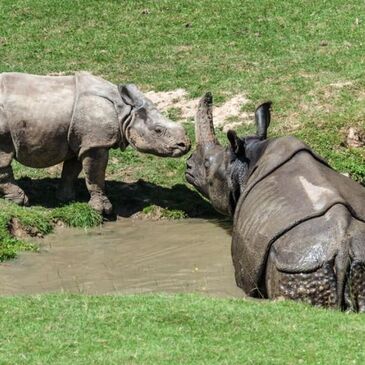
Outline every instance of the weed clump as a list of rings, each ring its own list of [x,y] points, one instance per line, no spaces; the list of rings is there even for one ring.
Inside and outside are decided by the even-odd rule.
[[[87,228],[92,227],[98,225],[102,223],[102,216],[94,210],[89,207],[87,203],[73,203],[73,204],[62,206],[64,207],[55,208],[50,214],[53,220],[60,220],[66,224],[71,227],[78,227]]]

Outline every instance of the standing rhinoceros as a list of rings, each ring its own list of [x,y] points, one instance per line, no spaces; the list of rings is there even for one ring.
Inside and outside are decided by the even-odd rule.
[[[28,204],[28,199],[24,192],[15,184],[11,164],[13,158],[27,166],[39,168],[48,167],[64,161],[58,196],[63,201],[71,200],[75,198],[74,183],[83,168],[85,174],[87,187],[91,196],[89,203],[97,211],[109,214],[113,208],[104,191],[105,171],[108,159],[108,149],[119,147],[123,150],[129,145],[141,152],[151,153],[160,156],[180,156],[189,150],[190,144],[182,126],[175,124],[161,115],[152,103],[132,84],[116,85],[87,73],[78,73],[73,76],[40,76],[17,73],[2,73],[0,77],[0,195],[19,204]]]
[[[237,285],[249,296],[269,298],[281,297],[304,301],[327,307],[351,308],[358,311],[365,312],[365,189],[357,183],[333,170],[305,144],[293,137],[266,139],[267,131],[270,121],[270,103],[262,104],[256,111],[256,136],[238,138],[234,130],[227,133],[230,147],[224,149],[215,138],[212,117],[212,99],[209,93],[200,102],[196,120],[197,149],[187,162],[186,179],[205,196],[210,199],[214,207],[221,213],[233,216],[232,255]]]

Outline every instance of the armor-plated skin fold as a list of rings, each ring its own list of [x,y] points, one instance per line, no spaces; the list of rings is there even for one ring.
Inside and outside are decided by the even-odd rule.
[[[186,179],[209,199],[218,211],[233,216],[232,253],[236,282],[248,296],[267,298],[284,298],[304,301],[316,305],[365,312],[365,189],[361,185],[331,169],[325,161],[314,153],[307,145],[293,137],[267,138],[267,131],[270,120],[270,101],[258,107],[255,112],[257,132],[255,136],[239,138],[233,130],[226,133],[231,147],[225,148],[212,142],[212,135],[207,144],[201,137],[195,151],[187,162]],[[206,128],[197,117],[197,131],[204,136],[200,128]],[[205,133],[211,133],[212,127]]]
[[[64,162],[61,182],[58,193],[59,199],[63,201],[75,199],[74,183],[82,168],[85,172],[86,182],[91,198],[89,204],[100,213],[111,214],[112,208],[104,190],[105,170],[108,160],[108,149],[119,148],[123,150],[129,145],[141,152],[164,156],[178,157],[188,152],[190,148],[190,142],[182,126],[168,120],[156,108],[133,84],[116,85],[85,72],[81,72],[71,76],[41,76],[18,73],[0,73],[0,195],[19,204],[28,205],[28,199],[23,191],[15,183],[11,166],[12,158],[27,166],[39,168],[47,167]]]

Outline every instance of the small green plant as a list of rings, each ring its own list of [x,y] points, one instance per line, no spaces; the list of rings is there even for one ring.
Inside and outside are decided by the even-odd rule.
[[[174,121],[178,121],[178,120],[182,119],[182,112],[181,108],[172,107],[168,109],[166,114],[168,118]]]
[[[175,209],[163,209],[162,214],[162,216],[168,219],[174,220],[186,218],[187,216],[187,215],[184,211]]]
[[[50,216],[51,216],[53,220],[60,220],[67,224],[68,226],[75,227],[89,228],[101,224],[102,222],[102,216],[94,210],[90,208],[88,204],[84,203],[73,203],[73,204],[62,206],[64,207],[56,208],[50,212]]]
[[[155,212],[157,207],[154,205],[151,205],[144,207],[142,211],[143,211],[143,213],[147,215],[152,214]]]
[[[159,206],[154,205],[150,205],[148,206],[143,208],[143,210],[142,210],[144,214],[153,217],[160,218],[164,218],[173,220],[186,218],[187,214],[183,210],[167,208],[163,208]]]

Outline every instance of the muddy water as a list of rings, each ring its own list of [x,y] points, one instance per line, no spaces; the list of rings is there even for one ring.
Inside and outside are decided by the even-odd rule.
[[[64,229],[47,237],[42,244],[40,253],[23,253],[16,260],[0,264],[0,295],[27,294],[50,292],[69,292],[91,294],[104,294],[109,293],[130,294],[152,292],[198,292],[216,296],[235,297],[243,297],[242,292],[235,285],[233,270],[230,254],[230,237],[226,230],[213,222],[195,219],[188,220],[155,222],[124,219],[116,222],[106,224],[102,227],[88,230]]]

